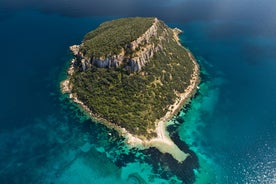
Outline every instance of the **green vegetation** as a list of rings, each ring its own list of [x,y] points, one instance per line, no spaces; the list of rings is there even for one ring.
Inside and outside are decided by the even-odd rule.
[[[131,133],[138,135],[142,135],[149,137],[155,136],[154,132],[155,128],[154,122],[165,115],[168,110],[169,105],[173,104],[177,97],[175,92],[183,92],[189,85],[194,66],[193,62],[189,58],[187,51],[183,47],[179,46],[173,38],[173,32],[164,23],[160,22],[158,29],[158,34],[156,38],[152,38],[151,42],[157,42],[163,47],[162,51],[156,52],[149,62],[144,66],[140,72],[129,74],[123,66],[116,68],[98,68],[94,66],[83,72],[76,67],[75,71],[70,80],[73,84],[72,92],[77,94],[78,99],[88,106],[93,113],[127,129]],[[118,23],[116,21],[102,24],[101,29],[105,27],[111,27],[110,29],[105,31],[112,35],[112,30],[117,34],[116,29],[112,27],[112,22]],[[97,39],[97,30],[89,33],[85,38],[86,40],[92,37]],[[121,38],[117,39],[122,39],[122,43],[126,43],[135,38],[134,36],[125,41]],[[163,36],[166,35],[165,39],[156,39],[160,36]],[[127,35],[131,35],[132,28],[127,33],[123,32]],[[132,22],[130,18],[131,27],[137,27]],[[145,22],[153,19],[141,19]],[[128,19],[124,19],[125,25]],[[99,33],[101,38],[101,33]]]
[[[103,23],[96,29],[86,34],[84,38],[84,44],[80,50],[89,58],[93,56],[98,57],[105,56],[110,54],[115,55],[119,54],[122,48],[123,48],[132,41],[143,34],[154,22],[154,18],[146,18],[137,17],[133,18],[125,18],[111,21]]]

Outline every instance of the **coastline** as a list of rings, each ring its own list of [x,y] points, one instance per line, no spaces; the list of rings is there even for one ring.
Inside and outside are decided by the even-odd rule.
[[[95,121],[103,124],[110,128],[113,128],[119,132],[119,134],[125,137],[127,145],[141,149],[145,149],[150,147],[154,147],[163,153],[168,153],[172,155],[178,162],[183,162],[189,155],[178,148],[178,147],[171,139],[166,129],[168,121],[185,105],[196,92],[200,81],[199,72],[199,66],[191,52],[180,44],[178,34],[182,31],[178,29],[173,29],[174,37],[176,42],[185,49],[190,59],[194,65],[193,73],[191,77],[190,84],[183,93],[177,94],[178,98],[176,100],[174,104],[170,105],[169,109],[165,115],[160,119],[156,120],[155,124],[157,137],[149,139],[150,140],[136,136],[128,132],[126,129],[112,123],[103,118],[99,117],[92,112],[85,104],[78,99],[76,95],[71,92],[72,87],[74,87],[70,83],[70,76],[72,76],[74,72],[74,66],[75,59],[72,60],[69,68],[67,72],[68,74],[68,78],[61,82],[61,87],[62,93],[68,93],[70,98],[76,103],[80,105],[89,115]],[[74,48],[77,46],[71,46],[70,48],[74,54]]]

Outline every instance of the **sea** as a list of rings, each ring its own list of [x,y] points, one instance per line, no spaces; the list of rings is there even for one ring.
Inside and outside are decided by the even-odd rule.
[[[157,149],[138,150],[127,146],[117,132],[91,120],[88,115],[60,91],[60,82],[66,78],[66,71],[73,56],[69,50],[69,46],[81,43],[83,36],[103,22],[121,17],[134,16],[154,16],[154,12],[146,14],[128,10],[125,14],[108,13],[88,14],[90,13],[78,14],[79,8],[71,14],[58,7],[47,11],[42,6],[20,6],[0,8],[0,51],[1,55],[0,90],[1,103],[0,110],[0,184],[7,184],[115,184],[171,184],[178,183],[193,184],[276,184],[276,19],[269,12],[275,4],[271,1],[259,1],[261,8],[257,5],[250,6],[249,0],[240,12],[235,11],[238,5],[232,5],[229,1],[225,0],[232,10],[226,8],[207,11],[209,4],[198,11],[189,11],[189,15],[181,13],[181,6],[177,6],[176,11],[157,13],[157,17],[163,20],[171,27],[177,27],[184,31],[180,36],[181,43],[193,53],[201,67],[201,81],[198,92],[180,112],[168,122],[168,130],[172,138],[181,149],[190,154],[190,158],[182,163],[178,163],[167,154],[162,154]],[[176,1],[162,5],[170,9]],[[252,9],[258,13],[249,13],[245,10]],[[220,14],[225,16],[210,16],[214,14]]]

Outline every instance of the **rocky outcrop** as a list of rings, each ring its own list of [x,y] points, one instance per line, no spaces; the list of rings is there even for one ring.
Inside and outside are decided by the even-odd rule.
[[[111,56],[111,55],[106,56],[101,58],[98,58],[94,57],[90,59],[90,63],[98,67],[102,68],[109,67],[107,68],[113,67],[115,68],[121,65],[123,62],[125,58],[125,51],[126,50],[122,49],[120,54]]]
[[[130,72],[135,72],[140,71],[145,64],[153,57],[156,52],[161,51],[163,48],[160,40],[164,39],[164,35],[166,34],[166,30],[160,28],[161,23],[156,17],[151,27],[142,35],[135,40],[130,43],[123,48],[121,50],[120,54],[116,55],[108,55],[100,57],[101,58],[93,57],[89,58],[83,53],[81,51],[83,44],[79,45],[74,45],[70,47],[71,50],[76,57],[76,61],[83,71],[92,66],[93,65],[102,68],[109,68],[113,67],[116,68],[122,65]],[[163,31],[162,35],[158,34],[158,29]]]

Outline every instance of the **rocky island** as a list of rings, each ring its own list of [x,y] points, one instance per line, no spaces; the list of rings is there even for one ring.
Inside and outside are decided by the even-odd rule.
[[[125,139],[128,145],[143,149],[151,147],[155,147],[162,152],[171,154],[174,158],[180,162],[184,161],[188,155],[178,148],[170,138],[166,129],[166,124],[196,92],[199,81],[199,67],[191,53],[180,44],[178,35],[182,30],[169,28],[164,22],[155,18],[146,18],[137,17],[133,18],[124,18],[103,23],[96,29],[86,34],[81,44],[72,46],[70,48],[75,57],[71,62],[70,68],[68,70],[68,78],[60,84],[64,93],[69,93],[70,97],[90,114],[93,119],[109,127],[117,130]]]

